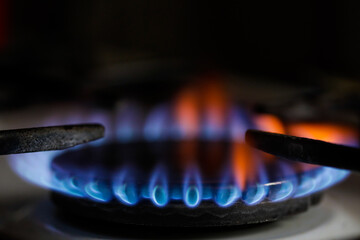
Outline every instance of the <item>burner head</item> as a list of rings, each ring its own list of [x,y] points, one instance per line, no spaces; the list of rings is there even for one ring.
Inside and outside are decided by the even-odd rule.
[[[305,211],[311,206],[319,203],[322,195],[318,193],[310,196],[288,200],[281,202],[273,202],[265,201],[257,205],[251,206],[247,205],[240,201],[227,208],[221,208],[216,204],[210,201],[203,202],[195,208],[189,208],[181,202],[172,202],[163,208],[159,208],[150,203],[144,202],[135,206],[125,206],[120,204],[116,201],[112,201],[107,203],[98,203],[85,199],[75,198],[54,192],[52,192],[51,197],[53,201],[58,208],[58,214],[71,215],[72,217],[91,218],[94,223],[102,224],[106,223],[117,224],[128,224],[163,227],[215,227],[236,226],[262,223],[275,221],[287,216],[300,213]]]
[[[92,218],[96,222],[106,222],[152,226],[191,227],[237,226],[274,221],[286,216],[306,211],[310,206],[319,202],[321,195],[320,191],[347,175],[346,171],[327,168],[315,168],[305,172],[295,172],[299,164],[279,160],[266,163],[260,162],[257,167],[263,170],[262,178],[250,175],[244,188],[236,184],[231,169],[227,169],[222,174],[217,176],[211,171],[206,171],[206,166],[199,165],[199,169],[184,169],[177,165],[179,145],[185,142],[171,141],[152,143],[151,142],[112,143],[72,150],[59,155],[52,160],[51,167],[54,174],[53,182],[62,187],[63,192],[52,192],[52,200],[63,213]],[[215,142],[202,140],[191,144],[196,144],[199,163],[208,159],[204,150],[214,146],[221,146],[222,151],[218,156],[222,156],[234,147],[232,143],[223,141]],[[172,159],[162,163],[160,168],[158,159]],[[251,182],[251,177],[257,179],[255,183]],[[245,161],[244,166],[251,164]],[[247,161],[255,161],[247,157]],[[201,178],[197,173],[202,172]]]

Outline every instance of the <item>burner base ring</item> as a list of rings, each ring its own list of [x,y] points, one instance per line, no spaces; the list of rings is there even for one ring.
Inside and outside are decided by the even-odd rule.
[[[320,202],[322,195],[321,193],[315,194],[305,197],[287,200],[280,202],[269,202],[265,201],[254,206],[246,206],[243,202],[239,201],[229,207],[222,208],[210,201],[203,201],[200,205],[195,208],[189,208],[181,202],[172,202],[164,207],[160,208],[146,202],[142,202],[134,206],[125,206],[115,201],[107,203],[98,203],[85,199],[69,197],[56,192],[51,192],[51,198],[54,203],[62,213],[70,213],[77,216],[90,218],[96,221],[114,223],[150,226],[187,227],[213,227],[236,226],[262,223],[276,221],[286,216],[304,212],[311,206]]]

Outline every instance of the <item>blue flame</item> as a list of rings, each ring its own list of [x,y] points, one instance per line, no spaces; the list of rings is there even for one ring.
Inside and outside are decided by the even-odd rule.
[[[84,197],[84,192],[81,186],[81,184],[79,180],[76,177],[72,176],[71,177],[67,177],[65,178],[60,182],[59,183],[59,187],[62,183],[62,188],[71,195],[78,197]]]
[[[265,186],[261,184],[257,184],[257,185],[252,187],[248,187],[244,194],[242,199],[246,205],[255,205],[259,203],[266,197],[268,190],[267,186]]]
[[[121,202],[126,205],[135,205],[139,200],[139,195],[137,185],[134,178],[133,178],[131,174],[131,170],[128,168],[126,168],[122,170],[121,169],[120,173],[116,174],[113,180],[113,185],[112,189],[116,198]]]
[[[177,185],[175,185],[171,187],[171,199],[176,200],[180,200],[182,199],[182,195],[181,186]]]
[[[86,198],[101,202],[106,202],[111,201],[114,197],[120,202],[126,205],[135,205],[142,199],[150,199],[157,206],[162,207],[168,204],[169,200],[183,200],[186,205],[191,208],[198,206],[202,200],[213,201],[221,207],[227,207],[239,200],[248,205],[255,205],[266,199],[273,202],[282,201],[292,197],[303,197],[323,190],[339,182],[349,175],[349,171],[326,167],[320,167],[313,170],[297,174],[287,164],[280,168],[279,179],[271,181],[267,179],[266,171],[262,173],[259,167],[259,181],[254,185],[249,185],[246,189],[242,190],[237,186],[233,184],[234,180],[230,174],[225,176],[218,186],[202,183],[201,177],[197,168],[193,167],[187,170],[182,185],[175,184],[170,187],[168,182],[166,169],[162,166],[157,167],[150,176],[149,184],[137,185],[135,176],[129,168],[125,168],[114,176],[111,181],[107,180],[100,180],[93,177],[79,177],[74,175],[54,173],[49,164],[51,160],[57,154],[54,152],[40,152],[42,153],[22,154],[14,155],[10,156],[10,166],[24,179],[30,182],[55,191],[75,197]]]
[[[54,181],[54,173],[50,170],[50,166],[52,159],[60,152],[52,151],[46,151],[48,152],[27,153],[23,154],[11,155],[9,157],[9,163],[13,170],[26,181],[45,188],[67,193],[67,191],[62,182]],[[68,194],[73,195],[70,191]]]
[[[168,181],[166,175],[166,169],[162,166],[158,166],[154,171],[150,179],[149,190],[149,195],[152,202],[157,206],[162,207],[166,205],[168,203],[169,199]]]
[[[164,106],[160,105],[162,106],[157,107],[151,112],[147,118],[144,128],[144,138],[149,141],[163,140],[167,138],[169,133],[169,118],[170,120],[169,111],[170,113],[169,109],[165,104]]]
[[[184,202],[187,206],[191,208],[195,207],[201,202],[202,194],[202,184],[200,175],[198,169],[195,167],[189,167],[186,171],[184,179],[183,188],[183,198]]]
[[[242,194],[241,190],[238,185],[234,182],[234,177],[233,177],[229,168],[227,168],[220,184],[219,185],[218,189],[214,197],[214,200],[219,206],[224,207],[230,206],[234,203],[240,198]]]
[[[269,182],[266,170],[264,166],[263,162],[259,161],[258,157],[256,155],[253,160],[257,162],[256,164],[258,168],[258,178],[256,183],[252,183],[248,184],[247,188],[244,192],[242,196],[242,199],[245,204],[251,206],[251,205],[255,205],[261,202],[265,199],[268,194],[269,190],[269,188],[266,184]]]
[[[168,201],[168,196],[167,189],[162,185],[155,185],[154,189],[153,187],[151,198],[156,205],[161,207],[166,205]]]
[[[205,117],[204,123],[202,125],[201,133],[200,133],[202,138],[209,140],[218,140],[223,138],[225,134],[225,126],[219,124],[212,121],[211,122],[211,117]],[[208,115],[215,115],[216,117],[216,112],[214,113],[211,112],[211,109],[209,109]]]
[[[295,198],[300,197],[306,196],[313,192],[314,192],[316,185],[315,179],[314,179],[306,174],[302,176],[301,176],[299,180],[299,182],[300,182],[296,191]]]
[[[309,195],[315,192],[319,192],[341,181],[351,173],[349,171],[327,167],[323,167],[307,172],[303,173],[301,177],[302,183],[297,190],[295,197],[301,197]]]
[[[349,175],[349,171],[338,169],[328,167],[324,167],[320,169],[316,177],[315,178],[315,187],[314,191],[320,191],[325,189],[331,186],[345,178],[345,177]]]
[[[145,184],[141,187],[140,194],[140,196],[145,199],[150,199],[150,196],[149,185]]]
[[[241,196],[241,192],[237,186],[235,185],[229,185],[225,186],[221,186],[218,191],[215,197],[215,201],[219,206],[224,207],[230,206],[237,201],[240,196]]]
[[[200,203],[200,199],[201,199],[199,190],[198,186],[194,185],[190,185],[185,188],[184,199],[187,206],[191,207],[195,207]]]
[[[321,167],[308,171],[295,173],[293,166],[279,162],[273,172],[265,168],[261,162],[257,162],[258,170],[258,175],[255,182],[250,183],[241,190],[237,184],[229,169],[218,182],[203,182],[198,168],[193,166],[188,168],[183,179],[171,183],[166,167],[158,165],[148,178],[142,176],[140,181],[129,167],[124,167],[122,170],[111,175],[100,178],[95,170],[89,172],[89,176],[82,176],[67,172],[57,172],[51,168],[51,161],[58,155],[65,151],[49,151],[44,152],[10,155],[9,162],[13,170],[26,181],[70,196],[89,199],[100,202],[117,201],[125,205],[135,205],[143,200],[150,201],[156,206],[161,207],[166,206],[169,202],[182,200],[190,209],[197,206],[203,201],[212,201],[221,207],[228,207],[240,200],[248,205],[255,205],[265,201],[277,202],[292,198],[300,198],[323,190],[343,180],[349,175],[349,171],[332,168]],[[42,125],[69,124],[91,122],[100,122],[106,127],[106,138],[86,145],[100,145],[107,141],[116,139],[121,142],[126,142],[143,138],[148,141],[153,141],[173,139],[182,139],[187,137],[172,124],[171,113],[168,106],[162,105],[155,108],[148,116],[144,124],[142,117],[143,113],[137,104],[124,102],[117,107],[115,120],[108,112],[100,111],[84,112],[77,109],[72,111],[66,119],[58,115],[50,116],[47,123]],[[205,125],[201,136],[211,140],[226,137],[234,141],[244,141],[243,137],[247,128],[253,126],[248,114],[241,109],[233,107],[229,113],[226,129],[219,128],[210,124]],[[355,140],[349,140],[348,144],[358,145]],[[72,149],[86,147],[82,145]],[[204,127],[204,122],[199,124]]]
[[[236,107],[232,107],[230,110],[229,115],[229,126],[230,138],[235,141],[244,141],[245,131],[251,127],[251,121],[247,118],[248,114],[244,114],[246,113],[241,109]]]
[[[100,180],[92,179],[91,178],[85,186],[84,185],[84,190],[89,198],[95,201],[102,202],[109,202],[112,198],[112,192],[109,185],[105,182]]]
[[[269,187],[268,199],[273,202],[283,201],[290,198],[295,192],[297,185],[297,180],[294,172],[292,168],[285,163],[281,162],[279,162],[280,171],[279,172],[279,178],[275,180],[275,182],[267,184],[265,185]]]
[[[211,185],[202,183],[198,169],[194,167],[187,169],[182,185],[172,185],[170,189],[166,175],[166,169],[161,166],[156,168],[150,177],[149,184],[137,185],[132,171],[126,168],[116,174],[111,183],[102,180],[98,180],[94,177],[90,178],[81,178],[75,175],[64,174],[60,175],[54,173],[50,166],[51,160],[60,152],[51,151],[38,153],[11,155],[9,162],[14,171],[27,181],[55,191],[75,197],[86,198],[101,202],[109,202],[114,197],[120,202],[126,205],[135,205],[142,199],[150,199],[156,206],[163,207],[171,200],[183,200],[186,205],[191,208],[195,207],[200,204],[201,200],[212,200],[221,207],[228,207],[238,200],[242,201],[248,205],[255,205],[263,201],[265,198],[273,202],[286,200],[291,197],[303,197],[323,190],[339,182],[349,175],[349,171],[326,167],[320,167],[313,170],[304,172],[296,175],[291,167],[285,164],[280,167],[279,179],[275,181],[270,181],[267,177],[266,171],[259,164],[259,179],[257,184],[248,187],[242,191],[238,187],[233,184],[234,180],[230,175],[226,175],[217,187]]]
[[[275,182],[267,185],[269,188],[269,192],[268,199],[272,202],[276,202],[285,200],[291,197],[292,192],[293,194],[294,188],[294,187],[291,181],[285,180],[283,181]]]
[[[141,131],[140,133],[141,125],[141,111],[138,105],[135,104],[130,102],[123,102],[117,107],[116,114],[116,139],[121,142],[128,142],[138,138],[141,136]]]
[[[213,192],[212,187],[206,184],[203,184],[202,199],[205,200],[209,200],[213,198]]]

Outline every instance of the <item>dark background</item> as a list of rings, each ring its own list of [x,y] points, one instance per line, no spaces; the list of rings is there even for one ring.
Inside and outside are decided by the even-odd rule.
[[[279,3],[272,1],[147,1],[143,0],[123,1],[68,0],[64,1],[20,1],[0,0],[0,68],[1,80],[0,101],[1,107],[13,105],[15,101],[13,96],[31,101],[53,98],[66,98],[75,96],[83,86],[94,81],[103,81],[102,77],[117,68],[125,68],[132,63],[143,63],[132,72],[145,71],[144,65],[160,60],[160,64],[169,62],[174,59],[192,66],[192,69],[217,69],[267,78],[271,81],[278,81],[290,84],[311,85],[324,74],[355,79],[360,78],[360,1],[290,1]],[[119,76],[116,81],[124,81]]]

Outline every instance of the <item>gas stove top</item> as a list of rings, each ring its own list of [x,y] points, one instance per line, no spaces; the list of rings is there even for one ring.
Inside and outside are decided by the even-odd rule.
[[[290,238],[319,239],[359,237],[359,178],[356,174],[360,169],[353,163],[360,158],[359,117],[360,90],[359,53],[360,45],[358,3],[318,3],[260,4],[249,1],[228,3],[192,1],[160,1],[150,4],[146,1],[91,1],[85,4],[81,1],[65,1],[61,3],[0,0],[0,237],[9,238],[59,239],[140,238],[201,238],[286,239]]]
[[[206,81],[206,85],[191,84],[165,103],[140,102],[129,99],[122,99],[109,106],[75,103],[34,107],[22,112],[14,112],[4,119],[5,126],[42,126],[96,122],[104,125],[107,132],[104,139],[66,150],[20,154],[7,156],[11,167],[22,179],[50,190],[50,196],[36,196],[31,191],[28,199],[10,204],[4,200],[4,234],[15,236],[11,224],[21,224],[45,237],[49,234],[54,237],[65,236],[71,238],[75,236],[100,237],[136,237],[139,231],[165,237],[176,233],[184,237],[194,235],[208,237],[209,230],[216,235],[227,234],[231,237],[247,234],[252,238],[257,230],[261,230],[260,238],[267,233],[285,237],[312,230],[303,216],[315,221],[311,227],[323,229],[331,217],[322,207],[334,204],[334,210],[342,207],[335,201],[329,200],[329,193],[323,197],[324,190],[349,177],[349,171],[287,161],[249,148],[244,141],[244,130],[251,128],[280,133],[287,133],[349,145],[357,145],[356,135],[352,129],[336,123],[308,122],[298,117],[296,122],[292,117],[253,111],[249,102],[241,105],[229,101],[219,82]],[[355,201],[356,193],[344,193],[344,201]],[[335,213],[344,216],[343,221],[348,222],[347,211],[356,204],[352,203],[344,213]],[[344,234],[357,233],[352,228]],[[28,184],[18,183],[14,189]],[[118,228],[127,229],[119,233]],[[20,121],[26,117],[26,123]],[[23,215],[17,219],[17,214]]]

